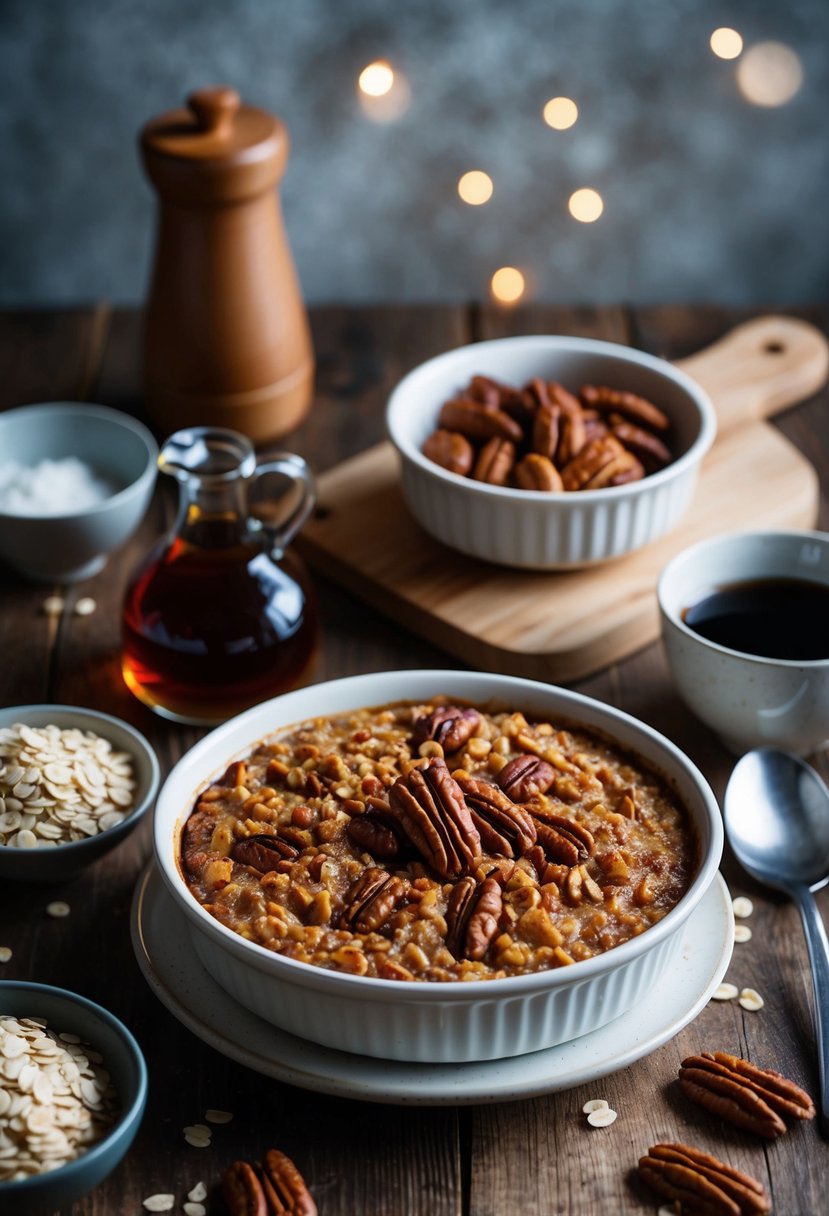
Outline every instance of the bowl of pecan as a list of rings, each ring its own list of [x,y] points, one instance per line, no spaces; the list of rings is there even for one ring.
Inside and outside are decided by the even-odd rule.
[[[683,927],[715,877],[724,838],[717,804],[700,773],[673,744],[631,717],[579,694],[512,677],[458,671],[405,671],[354,677],[299,690],[262,704],[216,729],[181,759],[163,787],[155,812],[155,855],[163,880],[188,928],[195,952],[212,977],[241,1004],[284,1030],[321,1044],[369,1056],[422,1062],[483,1060],[524,1054],[589,1033],[645,998],[680,947]]]
[[[486,341],[447,352],[415,368],[395,387],[387,407],[387,431],[400,456],[402,493],[413,516],[434,538],[470,556],[509,566],[536,569],[563,569],[590,565],[637,550],[670,530],[690,506],[702,458],[713,442],[716,426],[714,409],[705,392],[691,378],[661,359],[615,344],[579,338],[541,335]]]

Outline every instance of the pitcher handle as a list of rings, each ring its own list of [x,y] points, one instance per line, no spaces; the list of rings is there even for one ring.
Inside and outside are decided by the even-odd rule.
[[[251,481],[258,483],[265,477],[275,474],[289,478],[299,490],[299,500],[288,516],[277,525],[261,519],[255,521],[268,536],[275,557],[279,557],[298,532],[313,510],[317,497],[315,478],[307,462],[297,454],[288,452],[278,452],[272,459],[257,465]]]

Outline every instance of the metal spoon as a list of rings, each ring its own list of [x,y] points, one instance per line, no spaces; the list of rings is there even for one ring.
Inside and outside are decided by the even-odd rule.
[[[810,958],[815,995],[818,1060],[821,1091],[821,1110],[826,1130],[829,1119],[829,940],[813,892],[829,883],[829,789],[809,765],[787,752],[770,748],[751,751],[738,762],[729,781],[725,797],[725,828],[733,851],[745,870],[760,882],[785,892],[796,904],[801,916]]]

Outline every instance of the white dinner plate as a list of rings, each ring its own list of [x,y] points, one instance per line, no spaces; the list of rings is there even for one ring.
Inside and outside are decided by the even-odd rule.
[[[410,1063],[369,1058],[327,1048],[278,1030],[235,1002],[205,971],[194,952],[185,919],[167,892],[155,866],[151,865],[137,883],[131,914],[132,942],[141,971],[160,1001],[199,1038],[224,1055],[256,1071],[300,1088],[358,1100],[407,1105],[455,1105],[498,1102],[538,1096],[596,1080],[630,1065],[670,1040],[701,1011],[726,972],[733,948],[733,915],[729,893],[720,874],[684,927],[681,950],[649,1000],[596,1031],[552,1048],[517,1057],[453,1065]]]

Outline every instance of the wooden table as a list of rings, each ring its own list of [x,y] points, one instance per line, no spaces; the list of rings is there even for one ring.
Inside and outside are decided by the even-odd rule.
[[[803,937],[794,906],[764,894],[726,857],[722,868],[732,890],[754,899],[752,942],[737,946],[727,978],[762,991],[766,1006],[758,1013],[745,1012],[734,1002],[709,1004],[681,1034],[648,1057],[603,1081],[532,1100],[463,1107],[411,1108],[326,1097],[282,1084],[232,1062],[203,1044],[157,1001],[138,970],[128,935],[132,889],[150,857],[150,824],[146,821],[126,844],[65,886],[7,885],[0,892],[0,942],[14,951],[0,978],[37,980],[70,987],[106,1005],[131,1026],[146,1053],[150,1074],[150,1106],[129,1158],[100,1188],[70,1210],[77,1216],[130,1216],[152,1192],[174,1192],[181,1201],[199,1178],[210,1186],[209,1213],[223,1211],[215,1185],[229,1162],[278,1146],[292,1156],[306,1177],[323,1216],[422,1216],[650,1212],[658,1207],[631,1183],[631,1169],[648,1146],[660,1140],[684,1140],[714,1153],[767,1182],[779,1216],[825,1212],[829,1154],[815,1124],[799,1127],[769,1146],[715,1122],[685,1101],[672,1083],[685,1054],[720,1048],[776,1068],[817,1094],[816,1059],[810,1009],[811,983]],[[690,354],[750,314],[721,307],[533,307],[511,313],[459,307],[318,308],[312,317],[319,370],[315,409],[289,442],[320,472],[381,438],[383,401],[398,377],[425,357],[464,342],[510,332],[563,332],[619,340],[674,359]],[[160,491],[139,533],[96,578],[67,592],[69,605],[80,595],[95,597],[95,615],[48,619],[40,610],[49,588],[25,582],[3,569],[0,584],[0,698],[5,705],[50,702],[95,706],[131,721],[152,740],[165,772],[201,734],[157,720],[128,694],[119,676],[119,609],[127,575],[168,521],[170,499]],[[140,414],[138,313],[97,308],[0,315],[0,407],[60,399],[92,400]],[[460,665],[452,658],[319,579],[324,638],[311,681],[380,669]],[[678,702],[657,643],[576,686],[653,724],[686,749],[721,795],[734,760]],[[792,409],[776,423],[808,457],[829,486],[828,394]],[[181,1128],[202,1118],[207,1106],[235,1112],[206,1151],[186,1146]],[[604,1095],[620,1115],[613,1127],[591,1131],[580,1111],[586,1098]],[[71,914],[65,921],[48,918],[44,906],[56,897],[70,902]],[[829,333],[829,306],[796,311]],[[820,526],[829,528],[829,506],[823,497]]]

